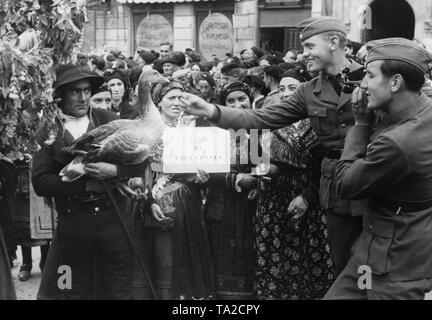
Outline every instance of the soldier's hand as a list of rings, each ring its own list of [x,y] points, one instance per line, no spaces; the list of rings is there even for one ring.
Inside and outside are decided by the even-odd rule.
[[[213,105],[208,103],[203,99],[195,95],[188,93],[184,93],[181,98],[183,111],[187,114],[192,115],[199,117],[207,117],[208,119],[212,119],[216,116],[217,112],[217,108]]]
[[[371,126],[374,120],[374,112],[367,108],[368,103],[366,94],[364,88],[359,87],[354,90],[352,97],[352,108],[356,126],[357,125],[367,125]]]

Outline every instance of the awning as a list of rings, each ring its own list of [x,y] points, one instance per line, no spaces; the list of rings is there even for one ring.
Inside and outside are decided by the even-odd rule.
[[[197,2],[202,2],[217,1],[215,0],[117,0],[117,2],[122,3],[151,3],[178,3]]]

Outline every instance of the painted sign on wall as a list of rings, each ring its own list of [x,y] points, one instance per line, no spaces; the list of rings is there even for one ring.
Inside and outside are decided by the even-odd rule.
[[[199,40],[200,52],[207,60],[211,60],[215,56],[221,59],[225,58],[225,53],[232,53],[233,47],[233,29],[232,24],[229,18],[223,14],[219,13],[212,13],[204,19],[199,28]]]
[[[136,46],[150,50],[155,49],[159,49],[160,43],[164,42],[168,42],[173,43],[173,30],[171,25],[169,21],[163,16],[159,14],[151,14],[144,18],[139,24],[136,33]]]

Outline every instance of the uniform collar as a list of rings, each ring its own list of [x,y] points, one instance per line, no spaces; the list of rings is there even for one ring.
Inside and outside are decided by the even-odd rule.
[[[409,119],[413,116],[426,108],[431,102],[429,98],[422,92],[418,97],[413,103],[402,110],[397,112],[385,115],[380,125],[381,127],[385,128],[399,124],[400,124]]]
[[[320,93],[325,85],[325,83],[329,84],[329,78],[328,80],[329,75],[328,75],[322,71],[321,71],[316,82],[315,86],[313,90],[314,93]],[[350,72],[353,72],[363,67],[361,65],[355,61],[351,60],[349,60],[349,68]]]

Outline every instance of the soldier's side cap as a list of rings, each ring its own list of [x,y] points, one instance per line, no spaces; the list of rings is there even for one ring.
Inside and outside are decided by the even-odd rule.
[[[340,32],[346,35],[346,29],[345,25],[342,21],[332,17],[326,16],[321,16],[319,17],[315,17],[309,18],[301,22],[297,27],[300,32],[300,40],[304,41],[311,37],[322,33],[334,31],[332,32]]]
[[[387,38],[369,42],[366,46],[368,52],[366,60],[366,64],[379,60],[393,60],[405,62],[415,67],[425,73],[427,73],[429,69],[429,64],[432,63],[432,54],[430,53],[417,43],[413,41],[403,38]]]

